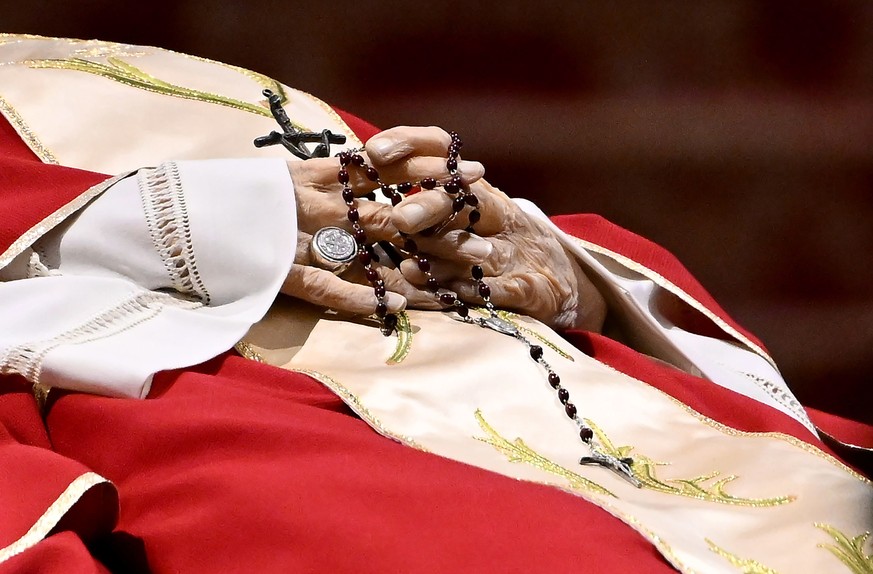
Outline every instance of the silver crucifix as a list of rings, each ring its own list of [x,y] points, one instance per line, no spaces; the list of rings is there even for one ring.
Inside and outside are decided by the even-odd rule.
[[[642,485],[640,480],[636,478],[631,466],[633,461],[629,458],[620,458],[610,455],[601,452],[592,447],[590,456],[585,456],[580,459],[579,463],[582,465],[596,465],[610,469],[621,476],[636,487],[641,489]]]

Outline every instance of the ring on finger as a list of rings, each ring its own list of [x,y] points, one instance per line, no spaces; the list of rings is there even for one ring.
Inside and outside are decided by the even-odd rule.
[[[346,271],[357,255],[357,244],[353,236],[348,232],[338,227],[329,226],[320,229],[313,235],[310,247],[310,253],[313,264],[318,267],[339,275]]]

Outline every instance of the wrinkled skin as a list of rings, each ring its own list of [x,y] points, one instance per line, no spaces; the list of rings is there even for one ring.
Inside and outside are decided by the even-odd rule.
[[[475,226],[476,234],[466,232],[468,208],[447,224],[443,224],[452,215],[451,198],[440,189],[418,192],[395,207],[364,201],[358,202],[362,225],[371,241],[386,240],[402,246],[401,231],[417,242],[420,253],[431,261],[433,275],[445,286],[471,305],[483,303],[470,276],[471,265],[482,265],[494,305],[528,314],[555,328],[601,329],[606,310],[605,301],[572,256],[565,251],[553,230],[543,221],[524,212],[502,192],[481,179],[485,169],[476,162],[460,162],[459,169],[463,180],[480,201],[481,220]],[[360,270],[347,272],[342,278],[309,265],[309,241],[316,230],[330,224],[350,229],[336,176],[339,167],[336,158],[288,163],[297,192],[299,237],[296,261],[282,292],[321,305],[358,314],[372,314],[376,301],[371,289],[363,280]],[[419,180],[428,176],[446,180],[445,154],[451,138],[442,129],[400,127],[375,135],[365,146],[368,161],[377,168],[385,181]],[[389,290],[388,307],[394,312],[407,306],[428,309],[442,308],[433,295],[422,289],[426,277],[411,259],[403,262],[399,269],[379,268]],[[355,195],[365,195],[374,186],[351,170]],[[440,231],[432,236],[421,236],[421,231],[436,225]]]

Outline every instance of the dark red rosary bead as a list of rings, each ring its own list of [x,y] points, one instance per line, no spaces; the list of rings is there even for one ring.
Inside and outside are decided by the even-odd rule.
[[[383,327],[389,334],[394,331],[397,325],[398,320],[396,314],[387,314],[382,320]]]
[[[338,173],[337,178],[339,182],[343,184],[347,184],[348,183],[350,179],[349,172],[345,169],[341,169]]]
[[[345,202],[350,205],[354,202],[355,197],[353,191],[349,188],[344,188],[342,192],[342,197]]]
[[[452,181],[448,181],[444,186],[445,192],[451,194],[455,194],[459,193],[460,189],[460,185]]]
[[[365,171],[365,174],[368,179],[374,182],[379,179],[379,175],[378,171],[374,168],[368,166]]]
[[[423,257],[419,257],[417,261],[417,265],[419,270],[425,273],[429,272],[431,268],[431,264],[430,264],[429,260]]]
[[[392,206],[396,206],[400,203],[401,203],[403,199],[401,195],[398,193],[396,193],[391,196],[391,200]]]
[[[452,206],[453,212],[457,213],[464,209],[466,204],[465,200],[463,196],[456,196],[453,201]]]
[[[469,308],[461,301],[456,299],[455,304],[455,312],[464,319],[469,315]]]
[[[432,292],[437,292],[439,288],[439,284],[437,280],[435,278],[432,277],[428,278],[426,282],[426,289]]]
[[[366,250],[359,250],[358,255],[357,253],[357,258],[360,263],[365,266],[370,264],[372,260],[371,254]]]
[[[350,208],[347,213],[347,217],[350,222],[354,223],[359,221],[359,213],[357,209],[355,208]]]
[[[464,196],[467,204],[468,205],[472,207],[476,207],[478,205],[479,201],[476,195],[472,194],[473,193],[469,193]]]
[[[480,221],[481,217],[481,213],[477,210],[472,210],[468,215],[468,219],[471,226],[474,225]]]
[[[383,283],[374,287],[374,292],[376,296],[380,298],[385,296],[386,294],[386,289]]]
[[[354,154],[351,158],[351,162],[355,165],[359,167],[363,166],[365,162],[364,158],[359,154]]]
[[[405,238],[403,248],[406,251],[413,254],[418,252],[418,247],[414,240],[409,238]]]
[[[474,265],[471,269],[471,275],[475,280],[480,281],[484,278],[484,271],[482,267],[478,265]]]
[[[594,433],[592,429],[587,427],[581,427],[579,434],[580,438],[586,443],[592,440],[594,436]]]
[[[427,177],[422,179],[420,183],[421,187],[427,190],[435,189],[437,183],[436,179],[431,177]]]
[[[548,375],[548,381],[551,386],[556,389],[560,386],[560,378],[556,373],[552,372],[551,371]]]
[[[402,182],[397,185],[397,189],[398,193],[402,194],[406,194],[410,192],[414,186],[412,183],[407,181],[408,182]]]
[[[489,286],[483,282],[478,283],[478,292],[480,296],[484,299],[489,298],[491,294],[491,290]]]
[[[366,277],[371,283],[376,281],[380,278],[379,277],[378,273],[373,267],[366,269]]]
[[[531,356],[534,360],[538,360],[542,358],[543,354],[543,347],[536,345],[532,345],[529,350]]]
[[[569,398],[569,393],[570,392],[565,389],[562,388],[558,390],[558,397],[559,399],[562,404],[566,404],[568,402]]]
[[[565,411],[568,417],[572,419],[574,419],[575,418],[577,413],[577,409],[573,403],[569,402],[568,401],[565,405]]]
[[[445,305],[449,306],[454,304],[456,300],[455,296],[450,293],[442,293],[439,297],[440,302]]]
[[[365,245],[367,241],[367,237],[365,231],[361,228],[355,228],[353,235],[356,241],[360,245]]]
[[[388,309],[387,305],[383,300],[377,303],[375,310],[375,314],[380,317],[386,317]]]
[[[453,157],[451,157],[446,161],[446,166],[449,171],[453,171],[457,170],[458,164],[457,159]]]
[[[351,154],[347,151],[343,151],[338,154],[338,156],[341,166],[345,167],[350,164],[351,158]]]
[[[395,192],[394,191],[388,184],[382,183],[380,186],[381,191],[384,197],[388,198],[393,196]]]

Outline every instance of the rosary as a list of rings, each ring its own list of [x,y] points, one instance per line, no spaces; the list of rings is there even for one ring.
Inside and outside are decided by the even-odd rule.
[[[373,288],[376,300],[375,312],[385,336],[391,335],[397,327],[397,316],[388,312],[385,284],[374,264],[380,260],[360,223],[357,199],[350,185],[350,170],[357,170],[378,187],[394,207],[403,201],[404,196],[418,189],[429,190],[440,188],[452,198],[452,214],[440,225],[421,231],[422,235],[435,235],[460,216],[468,207],[466,232],[474,232],[473,226],[481,219],[478,199],[463,182],[458,172],[458,156],[463,143],[457,133],[452,132],[447,154],[446,166],[449,176],[445,182],[428,176],[420,181],[391,184],[384,182],[375,168],[367,164],[359,149],[337,153],[339,164],[337,179],[342,186],[341,196],[347,207],[347,217],[352,229],[352,234],[338,227],[324,227],[313,235],[311,248],[314,258],[336,273],[340,273],[356,260],[363,267],[366,279]],[[562,386],[560,377],[543,357],[543,348],[531,342],[511,323],[501,318],[491,300],[491,289],[484,280],[484,271],[478,264],[471,267],[471,275],[488,316],[484,318],[471,318],[469,307],[453,293],[441,287],[431,271],[431,263],[419,251],[414,239],[402,234],[404,241],[400,254],[390,245],[380,245],[391,256],[412,258],[425,277],[425,289],[433,294],[444,307],[443,311],[454,313],[456,320],[489,329],[514,338],[525,345],[532,360],[545,370],[547,382],[556,393],[566,416],[577,424],[580,438],[591,453],[578,459],[580,465],[596,465],[612,470],[638,488],[643,485],[633,473],[631,458],[619,458],[602,451],[592,430],[579,415],[567,389]],[[344,144],[346,137],[326,130],[319,132],[302,132],[294,128],[276,95],[269,90],[264,90],[274,117],[282,129],[282,133],[274,131],[253,141],[256,147],[280,144],[304,161],[313,157],[330,157],[330,144]],[[305,144],[317,144],[311,151]],[[365,198],[375,200],[375,192]]]

